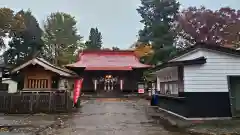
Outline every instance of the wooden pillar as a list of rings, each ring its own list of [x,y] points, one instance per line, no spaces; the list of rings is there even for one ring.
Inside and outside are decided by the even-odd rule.
[[[2,85],[2,77],[3,79],[2,75],[3,77],[3,72],[4,72],[3,68],[0,68],[0,82]]]
[[[48,88],[51,89],[52,89],[52,79],[50,75],[48,78]]]
[[[24,89],[27,88],[28,88],[28,76],[26,74],[24,77]]]
[[[94,89],[96,92],[97,88],[97,80],[95,78],[94,83]]]
[[[178,92],[184,92],[184,79],[183,81],[184,73],[184,67],[183,66],[179,66],[178,69]]]
[[[123,79],[121,79],[120,82],[120,89],[122,92],[123,88]]]

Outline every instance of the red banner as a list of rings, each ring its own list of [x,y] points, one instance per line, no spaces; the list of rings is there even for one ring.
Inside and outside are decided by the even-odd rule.
[[[74,94],[73,98],[74,104],[76,104],[81,92],[81,90],[83,79],[77,79],[79,80],[75,80],[74,87]]]

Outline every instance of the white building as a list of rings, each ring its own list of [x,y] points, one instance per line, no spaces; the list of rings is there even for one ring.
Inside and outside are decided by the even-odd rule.
[[[228,118],[238,116],[240,111],[240,51],[215,45],[198,44],[194,46],[187,49],[179,55],[172,59],[167,62],[155,67],[153,74],[155,74],[157,78],[157,88],[160,93],[160,101],[159,105],[162,110],[169,112],[175,115],[185,119],[205,119]]]
[[[8,93],[16,93],[17,91],[18,86],[17,88],[18,84],[18,83],[10,78],[3,78],[2,81],[3,84],[8,84]]]

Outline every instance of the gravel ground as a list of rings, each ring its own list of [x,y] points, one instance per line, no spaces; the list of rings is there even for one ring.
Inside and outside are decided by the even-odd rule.
[[[59,121],[69,115],[51,115],[41,114],[37,114],[35,115],[1,115],[0,118],[0,126],[1,124],[0,131],[0,135],[2,134],[5,135],[30,135],[35,134],[38,132],[42,132],[40,131],[44,130],[51,125],[57,125]]]
[[[143,100],[135,100],[113,99],[98,99],[94,100],[90,100],[83,105],[79,112],[74,114],[71,118],[64,122],[63,127],[54,130],[48,131],[48,134],[67,135],[187,135],[176,132],[171,132],[167,130],[161,125],[154,120],[148,117],[145,110],[145,105],[147,105],[147,102]]]
[[[188,126],[189,122],[177,119],[169,115],[158,112],[149,112],[149,102],[143,99],[115,99],[94,99],[86,100],[82,101],[82,107],[75,113],[66,115],[62,114],[54,115],[39,114],[33,115],[4,115],[0,114],[0,135],[188,135],[186,131],[194,135],[198,133],[202,135],[207,135],[212,134],[216,135],[231,134],[237,135],[240,131],[240,120],[233,120],[202,122]],[[174,128],[168,127],[166,123],[169,123],[174,125],[178,125],[178,128]],[[154,117],[159,115],[165,119],[168,119],[168,122]],[[188,127],[183,130],[177,130],[181,127]],[[151,108],[150,111],[155,109]]]

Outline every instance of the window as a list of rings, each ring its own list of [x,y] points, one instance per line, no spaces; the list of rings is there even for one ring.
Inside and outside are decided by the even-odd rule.
[[[42,89],[47,88],[48,88],[48,80],[46,79],[28,79],[27,88],[35,88],[33,89],[40,88],[44,88]]]
[[[172,81],[170,82],[162,82],[160,83],[160,87],[161,91],[160,92],[161,94],[172,95],[178,95],[178,82],[176,81]]]
[[[176,84],[171,84],[173,85],[172,94],[177,95],[178,93],[178,84],[174,83]]]
[[[168,91],[168,84],[165,83],[164,86],[164,90],[163,88],[164,93],[167,93]]]

